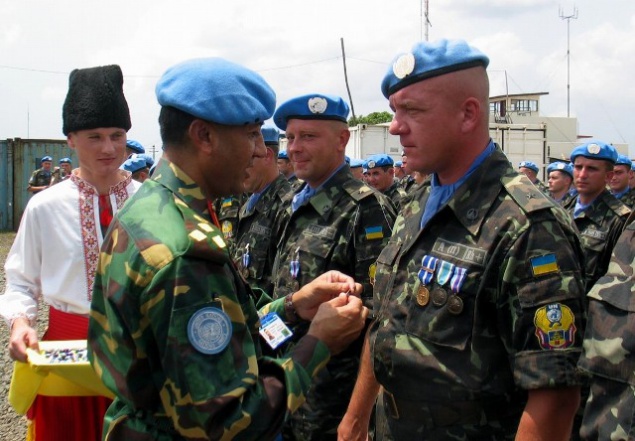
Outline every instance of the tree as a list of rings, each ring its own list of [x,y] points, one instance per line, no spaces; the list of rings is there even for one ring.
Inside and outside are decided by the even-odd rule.
[[[384,111],[382,112],[374,112],[367,115],[368,116],[361,115],[357,117],[349,119],[348,124],[350,127],[355,126],[359,124],[378,124],[382,123],[391,122],[393,118],[393,116],[390,112]]]

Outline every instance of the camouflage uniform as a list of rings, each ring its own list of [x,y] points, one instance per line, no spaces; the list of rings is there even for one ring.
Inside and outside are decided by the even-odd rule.
[[[560,205],[564,207],[568,206],[571,202],[571,200],[574,200],[575,198],[571,193],[567,192],[560,200],[556,200]],[[549,191],[549,196],[553,198],[553,197]]]
[[[410,175],[406,175],[401,179],[400,184],[406,193],[410,193],[412,191],[417,187],[415,179]]]
[[[586,286],[586,291],[590,290],[597,280],[606,273],[613,248],[624,227],[626,219],[631,211],[605,189],[582,214],[577,217],[573,215],[577,198],[573,198],[566,207],[570,212],[579,231],[585,258]]]
[[[632,320],[635,312],[635,285],[634,280],[635,258],[635,226],[632,215],[627,226],[614,248],[608,271],[594,286],[588,294],[589,306],[587,331],[584,338],[583,353],[578,365],[592,375],[590,397],[586,404],[580,435],[583,440],[635,440],[635,327]]]
[[[401,209],[402,203],[402,199],[407,196],[407,192],[398,184],[400,183],[395,182],[385,191],[383,192],[392,202],[395,207],[397,212]]]
[[[374,272],[374,263],[390,236],[395,215],[391,202],[381,193],[354,179],[348,167],[341,167],[305,205],[300,206],[293,214],[289,203],[286,208],[289,220],[280,238],[273,272],[276,281],[274,296],[279,299],[296,290],[327,270],[338,270],[352,277],[364,287],[362,298],[366,306],[372,306],[372,289],[369,272]],[[292,418],[284,433],[284,437],[300,440],[337,439],[336,430],[345,412],[352,393],[358,369],[363,335],[347,349],[333,358],[317,378],[307,396],[307,401]],[[293,326],[294,340],[308,331],[308,321]],[[294,279],[291,274],[291,263],[297,259],[300,263],[299,275]]]
[[[620,200],[621,202],[631,209],[632,209],[635,204],[635,188],[631,188]]]
[[[105,435],[118,440],[193,440],[212,439],[261,440],[272,439],[280,429],[285,414],[300,405],[314,375],[329,359],[327,346],[310,336],[278,359],[263,357],[258,336],[258,315],[252,292],[233,266],[220,231],[211,223],[204,194],[192,180],[174,165],[163,159],[159,164],[152,180],[148,180],[116,216],[102,247],[101,260],[96,276],[89,330],[89,357],[100,378],[117,396],[105,417]],[[207,355],[196,348],[196,343],[215,341],[193,338],[192,320],[200,311],[222,311],[231,324],[227,338],[231,339],[217,355]],[[283,301],[271,304],[269,308],[284,315]]]
[[[241,207],[236,237],[236,247],[234,253],[234,261],[251,286],[257,286],[271,296],[273,293],[272,269],[275,256],[278,233],[278,229],[283,223],[287,213],[282,209],[283,203],[292,197],[291,185],[281,173],[267,188],[260,197],[252,211],[247,212],[247,202]],[[248,254],[245,254],[248,246]]]
[[[564,210],[537,190],[526,177],[515,171],[498,147],[457,190],[446,205],[420,230],[420,221],[429,193],[429,186],[421,186],[396,220],[392,238],[378,259],[374,290],[376,318],[370,328],[369,341],[375,376],[385,390],[383,397],[388,429],[383,439],[408,440],[471,439],[514,439],[527,397],[527,390],[575,386],[579,384],[576,369],[584,327],[583,291],[579,242],[570,218]]]
[[[34,187],[46,186],[50,185],[52,177],[52,172],[49,170],[45,170],[41,168],[34,171],[33,172],[29,180],[28,185]],[[35,194],[41,190],[34,192]]]
[[[214,207],[217,214],[218,218],[224,238],[229,246],[229,250],[232,251],[235,244],[235,239],[239,216],[239,212],[241,207],[250,195],[244,193],[240,195],[234,195],[222,198],[218,198],[215,202]]]
[[[544,194],[546,195],[550,195],[550,193],[548,187],[541,181],[537,179],[533,184]]]

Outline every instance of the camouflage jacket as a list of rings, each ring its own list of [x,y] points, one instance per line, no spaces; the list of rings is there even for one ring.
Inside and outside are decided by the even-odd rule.
[[[457,190],[450,200],[421,230],[420,223],[430,187],[421,185],[397,218],[390,242],[378,258],[374,294],[376,319],[371,326],[369,340],[375,376],[387,392],[386,414],[401,418],[388,420],[393,439],[514,439],[520,416],[526,402],[526,390],[577,385],[576,367],[584,328],[583,276],[580,244],[571,219],[563,209],[515,171],[498,147]]]
[[[50,184],[52,177],[52,172],[49,170],[40,169],[34,170],[29,180],[28,185],[34,187],[47,186]]]
[[[285,223],[287,212],[282,209],[284,201],[292,196],[290,184],[281,173],[268,187],[260,197],[252,211],[247,212],[247,201],[240,210],[235,243],[234,261],[250,285],[259,287],[269,295],[273,295],[272,267],[275,258],[277,241],[279,234],[278,228]]]
[[[620,200],[621,202],[631,209],[632,209],[635,204],[635,188],[631,188]]]
[[[324,344],[311,337],[305,338],[288,353],[277,359],[262,356],[258,333],[259,319],[251,290],[234,268],[221,233],[211,222],[206,200],[198,186],[174,164],[163,158],[152,176],[117,214],[103,245],[95,281],[89,329],[89,357],[94,368],[106,386],[117,395],[105,418],[105,432],[114,439],[137,440],[209,439],[240,440],[272,439],[279,430],[287,412],[295,410],[301,403],[314,375],[329,359],[328,350]],[[270,309],[284,313],[281,301],[272,303]]]
[[[275,288],[274,297],[280,298],[306,284],[319,275],[329,270],[338,270],[351,276],[365,288],[362,297],[368,307],[372,302],[372,278],[377,257],[387,242],[396,216],[392,204],[384,195],[353,178],[349,168],[343,167],[306,203],[292,213],[290,200],[286,207],[288,221],[278,242],[278,251],[274,265]],[[358,371],[363,335],[346,350],[334,357],[319,375],[307,396],[307,401],[292,418],[285,430],[294,440],[315,440],[336,437],[336,429],[347,408]],[[304,322],[293,326],[294,340],[308,332],[308,323]],[[292,276],[291,270],[293,261],[299,262],[297,278]]]
[[[240,209],[244,202],[248,199],[249,195],[245,193],[240,195],[234,195],[216,199],[214,203],[214,207],[220,224],[223,236],[229,247],[230,251],[232,250],[235,243],[236,232],[238,223]]]
[[[402,199],[407,196],[406,190],[401,187],[398,183],[393,183],[384,193],[391,201],[395,207],[395,211],[398,212],[402,205]]]
[[[586,290],[590,290],[597,280],[606,273],[613,248],[624,227],[626,219],[630,213],[630,209],[613,196],[605,189],[581,215],[574,217],[574,211],[577,198],[573,198],[566,207],[569,211],[579,231],[585,258]]]
[[[589,399],[586,404],[581,431],[581,438],[591,440],[635,440],[635,327],[631,319],[635,319],[635,226],[632,222],[635,216],[631,215],[628,225],[619,238],[613,250],[611,261],[606,274],[600,278],[587,295],[589,302],[588,319],[582,354],[578,365],[592,375]]]
[[[412,176],[408,175],[407,175],[402,178],[400,182],[400,186],[404,189],[405,192],[409,194],[410,192],[415,190],[417,186],[417,184],[415,180]]]
[[[548,189],[547,185],[538,179],[533,183],[543,194],[548,195],[550,195],[549,189]]]

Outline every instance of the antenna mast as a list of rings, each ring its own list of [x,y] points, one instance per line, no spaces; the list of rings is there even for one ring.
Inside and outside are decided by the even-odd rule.
[[[570,117],[570,48],[570,23],[571,19],[578,19],[578,9],[574,6],[573,14],[568,15],[564,15],[563,11],[561,7],[559,9],[559,15],[561,19],[567,21],[567,117]]]

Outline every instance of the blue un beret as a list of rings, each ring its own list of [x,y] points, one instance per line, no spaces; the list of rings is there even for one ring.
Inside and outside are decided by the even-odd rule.
[[[68,157],[64,157],[59,160],[59,164],[66,163],[71,164],[72,162],[70,158]]]
[[[366,161],[366,168],[370,170],[377,167],[389,166],[393,167],[394,161],[389,155],[385,154],[375,154],[368,157]]]
[[[348,104],[341,97],[321,94],[308,94],[288,100],[281,105],[274,113],[274,123],[282,130],[286,130],[288,119],[294,119],[317,120],[332,120],[341,121],[346,123],[350,109]]]
[[[278,154],[278,159],[282,159],[289,160],[288,154],[286,150],[280,150]]]
[[[547,167],[547,172],[550,173],[554,171],[558,171],[566,173],[569,175],[573,178],[573,167],[571,163],[562,162],[560,161],[561,162],[556,162],[550,163]]]
[[[145,158],[140,155],[133,154],[122,164],[120,168],[129,172],[134,173],[145,168],[148,168]]]
[[[615,165],[626,165],[630,167],[632,166],[632,164],[630,159],[628,156],[620,154],[618,154],[617,160]]]
[[[280,134],[277,128],[268,125],[262,127],[261,130],[265,145],[279,145]]]
[[[538,165],[531,161],[521,161],[518,167],[521,168],[527,168],[532,170],[537,173],[539,172],[539,168]]]
[[[138,154],[137,156],[142,158],[145,159],[147,167],[150,168],[154,165],[154,159],[153,157],[147,154],[143,153],[142,154]]]
[[[128,139],[126,143],[126,147],[129,148],[138,154],[145,153],[145,148],[137,141],[130,139]]]
[[[53,158],[50,156],[45,156],[43,157],[42,157],[40,162],[42,163],[47,161],[51,161],[52,163]]]
[[[275,108],[276,93],[259,74],[238,64],[219,58],[203,58],[185,61],[168,69],[159,80],[156,86],[156,93],[159,104],[176,108],[197,118],[226,125],[242,125],[263,122],[271,117]]]
[[[581,156],[592,159],[605,160],[615,164],[618,158],[618,153],[614,147],[601,141],[592,141],[578,146],[572,151],[570,159],[573,164],[576,157]]]
[[[396,161],[394,164],[395,167],[399,167],[399,168],[403,167],[403,162],[401,161]]]
[[[365,162],[365,161],[360,159],[352,158],[350,161],[349,167],[352,168],[358,168],[363,166]]]
[[[381,88],[383,95],[387,98],[394,93],[407,86],[426,79],[478,66],[488,67],[489,58],[477,49],[470,46],[463,40],[451,40],[443,39],[435,42],[420,42],[414,45],[410,53],[401,54],[395,57],[382,82]]]

